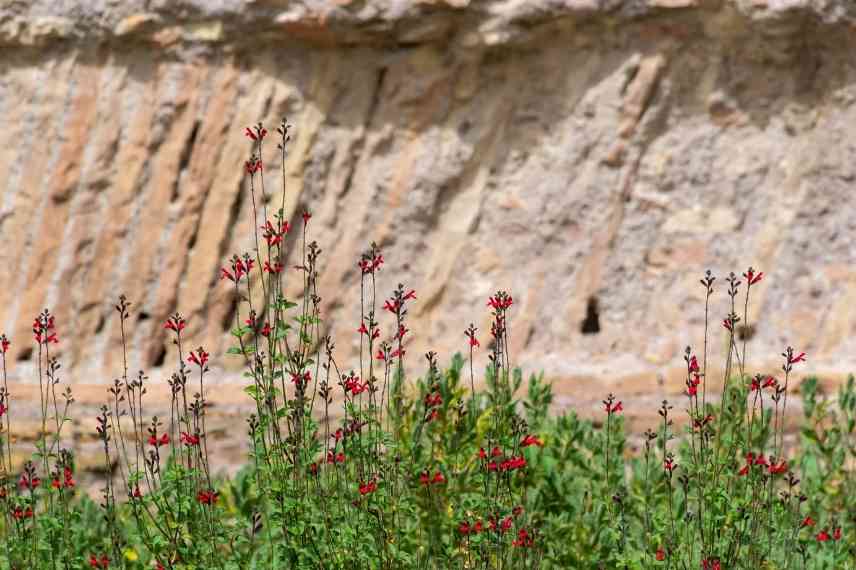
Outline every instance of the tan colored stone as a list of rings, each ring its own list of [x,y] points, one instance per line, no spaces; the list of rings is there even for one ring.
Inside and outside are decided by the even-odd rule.
[[[156,14],[152,13],[140,13],[128,16],[120,21],[116,26],[113,31],[116,36],[120,37],[128,35],[136,34],[145,29],[149,28],[151,25],[160,21],[160,17]]]

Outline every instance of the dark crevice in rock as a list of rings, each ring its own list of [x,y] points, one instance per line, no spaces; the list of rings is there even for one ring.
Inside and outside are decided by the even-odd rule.
[[[588,335],[599,333],[601,329],[600,322],[600,318],[597,297],[592,296],[588,299],[585,318],[581,324],[581,333]]]
[[[194,146],[196,142],[201,123],[197,119],[194,124],[182,150],[180,157],[178,169],[174,182],[171,198],[171,202],[175,202],[178,198],[180,191],[180,184],[182,176],[189,164],[192,156]]]

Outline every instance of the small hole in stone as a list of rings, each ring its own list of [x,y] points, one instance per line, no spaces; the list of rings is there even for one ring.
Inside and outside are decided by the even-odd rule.
[[[153,356],[151,367],[159,367],[164,364],[167,350],[166,345],[161,345],[158,350]]]
[[[33,347],[26,347],[20,351],[17,357],[17,361],[21,362],[30,361],[32,357],[33,353]]]
[[[581,334],[596,334],[600,332],[599,313],[597,298],[595,297],[590,297],[587,303],[586,314],[585,318],[581,324]]]
[[[754,325],[745,326],[745,325],[738,326],[737,335],[738,339],[742,341],[745,340],[750,340],[755,336],[756,330]]]

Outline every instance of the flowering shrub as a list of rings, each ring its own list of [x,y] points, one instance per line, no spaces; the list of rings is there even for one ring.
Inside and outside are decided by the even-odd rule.
[[[0,534],[4,539],[0,568],[658,568],[852,568],[854,557],[856,392],[852,376],[835,402],[820,397],[815,379],[802,383],[805,415],[799,448],[786,449],[784,419],[796,369],[807,355],[787,347],[780,376],[753,375],[745,368],[747,345],[738,328],[747,321],[751,289],[764,277],[752,269],[726,280],[731,309],[721,325],[729,345],[721,385],[708,378],[709,301],[714,292],[714,275],[705,274],[705,342],[700,352],[685,349],[687,429],[674,429],[674,403],[662,402],[659,424],[645,433],[640,454],[627,454],[621,398],[607,394],[600,422],[583,421],[573,413],[550,417],[551,387],[538,375],[525,380],[508,353],[513,297],[501,290],[486,300],[492,319],[488,338],[470,324],[461,338],[469,359],[456,355],[445,369],[434,352],[425,353],[425,375],[412,382],[405,382],[409,308],[420,301],[416,291],[399,283],[387,297],[377,296],[385,257],[374,243],[356,261],[361,287],[359,322],[353,326],[361,346],[352,370],[336,359],[334,339],[322,334],[318,276],[319,244],[309,240],[310,211],[288,220],[284,200],[270,213],[261,156],[268,132],[261,124],[245,130],[255,152],[246,163],[256,249],[232,256],[218,274],[238,300],[229,354],[245,363],[246,392],[256,409],[246,422],[251,451],[248,465],[228,481],[213,474],[207,445],[206,390],[211,355],[187,337],[187,321],[177,312],[163,323],[176,347],[169,417],[147,417],[144,406],[148,377],[129,374],[126,341],[132,304],[122,295],[115,306],[124,363],[95,422],[107,476],[97,505],[77,485],[75,460],[63,431],[74,400],[68,387],[60,393],[59,363],[51,350],[61,339],[54,317],[46,309],[33,322],[41,397],[41,431],[30,461],[14,472],[9,434],[14,405],[6,384],[6,354],[11,341],[0,335],[4,383],[0,396]],[[484,391],[477,392],[472,360],[477,349],[489,352]],[[290,126],[283,122],[277,130],[280,161],[285,161]],[[301,279],[304,293],[295,300],[284,296],[286,279]],[[298,248],[300,263],[287,268],[288,243]],[[335,399],[343,402],[341,413],[332,414]]]

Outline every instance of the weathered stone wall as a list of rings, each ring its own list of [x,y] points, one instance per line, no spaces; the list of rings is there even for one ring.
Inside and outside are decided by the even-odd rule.
[[[273,126],[285,115],[295,127],[284,188],[290,216],[311,208],[314,237],[323,247],[321,292],[324,316],[345,367],[358,341],[358,255],[373,239],[383,247],[387,261],[378,290],[386,295],[400,280],[418,291],[411,319],[413,362],[430,347],[446,355],[465,348],[463,330],[471,320],[487,335],[486,297],[500,287],[513,292],[513,360],[556,381],[560,393],[594,402],[610,389],[626,395],[681,391],[683,346],[701,346],[704,295],[698,281],[707,267],[721,276],[714,309],[712,352],[719,357],[724,341],[719,323],[727,310],[724,273],[753,265],[766,273],[751,303],[750,362],[773,368],[787,343],[809,353],[809,368],[833,379],[856,369],[856,145],[850,134],[856,129],[856,6],[848,0],[695,0],[367,1],[184,0],[178,1],[0,1],[0,240],[0,323],[13,339],[13,378],[27,381],[31,321],[47,305],[57,314],[65,378],[78,383],[107,382],[119,373],[118,334],[112,304],[122,291],[135,303],[132,364],[160,377],[158,365],[175,361],[161,322],[178,309],[189,319],[191,342],[217,354],[225,351],[232,301],[217,272],[228,255],[252,249],[248,194],[241,168],[251,149],[242,128],[261,119]],[[281,180],[269,172],[267,182],[281,192]],[[234,377],[238,363],[219,362]]]

